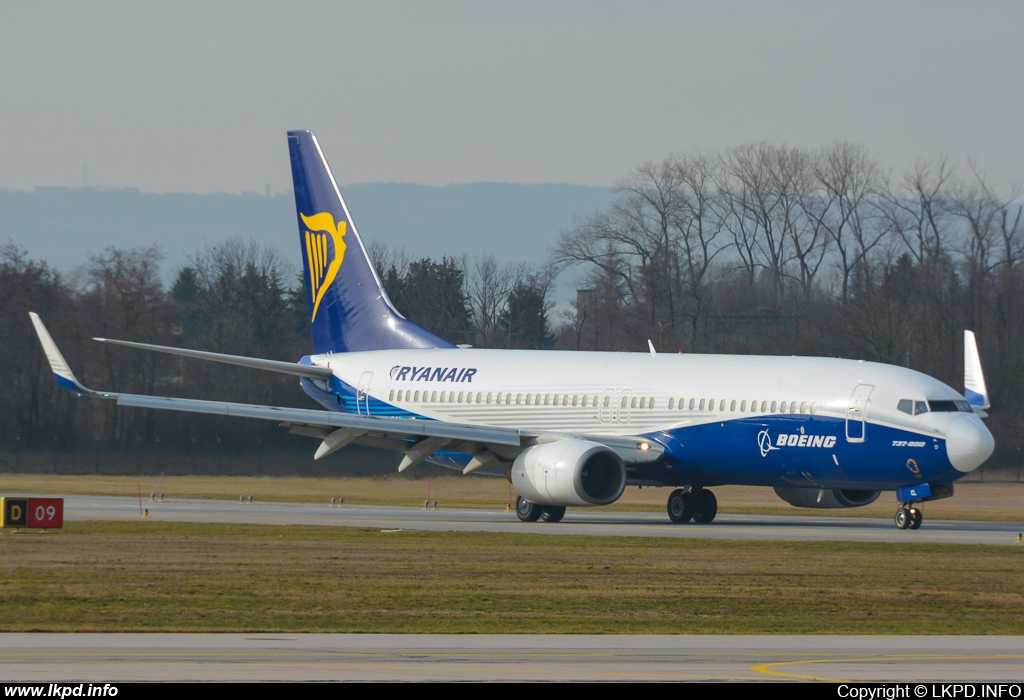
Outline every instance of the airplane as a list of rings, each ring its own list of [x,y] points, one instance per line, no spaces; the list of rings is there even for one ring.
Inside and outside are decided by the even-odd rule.
[[[403,452],[399,473],[426,461],[463,471],[504,475],[517,490],[516,514],[524,521],[560,522],[569,506],[606,506],[618,500],[627,486],[671,487],[666,513],[673,523],[712,523],[717,513],[717,499],[710,487],[735,484],[771,487],[786,503],[805,508],[853,508],[873,503],[883,491],[895,490],[899,506],[893,519],[898,529],[919,529],[923,520],[920,503],[952,496],[955,482],[981,465],[994,452],[994,439],[981,420],[990,405],[974,334],[965,330],[965,396],[932,377],[901,367],[842,358],[677,354],[651,352],[629,353],[476,349],[452,344],[404,318],[392,304],[375,271],[316,137],[309,131],[289,131],[288,138],[314,353],[291,363],[100,338],[100,342],[291,375],[323,409],[301,409],[96,391],[78,381],[37,314],[29,314],[58,384],[76,394],[116,401],[117,405],[273,420],[297,434],[321,440],[313,459],[321,459],[353,443]]]

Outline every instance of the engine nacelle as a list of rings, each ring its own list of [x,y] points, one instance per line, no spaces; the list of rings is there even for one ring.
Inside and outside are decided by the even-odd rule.
[[[598,506],[613,503],[622,495],[627,480],[624,462],[613,450],[602,444],[580,439],[572,439],[533,446],[523,451],[516,459],[511,469],[511,482],[521,496],[527,500],[542,506]]]
[[[879,491],[858,490],[850,489],[824,489],[800,487],[775,487],[776,494],[783,500],[795,506],[805,508],[847,508],[865,506],[875,501],[881,495]]]

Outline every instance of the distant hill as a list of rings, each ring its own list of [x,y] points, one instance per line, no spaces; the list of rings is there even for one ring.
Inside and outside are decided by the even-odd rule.
[[[89,253],[100,253],[108,246],[127,248],[159,244],[167,257],[163,269],[170,278],[191,253],[205,245],[238,236],[273,244],[299,264],[294,202],[290,192],[267,197],[255,194],[153,194],[131,189],[37,187],[32,191],[0,190],[0,244],[11,240],[27,249],[33,258],[43,260],[62,272],[70,272],[87,261]],[[365,243],[380,241],[394,247],[404,247],[413,257],[453,255],[492,253],[503,260],[542,263],[554,238],[578,216],[586,216],[606,206],[615,196],[611,188],[569,185],[528,185],[483,183],[435,187],[411,184],[376,183],[345,186],[344,195]]]

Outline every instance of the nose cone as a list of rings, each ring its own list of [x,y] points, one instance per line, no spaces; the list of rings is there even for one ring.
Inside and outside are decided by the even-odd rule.
[[[953,467],[962,472],[969,472],[974,470],[990,457],[994,450],[994,440],[991,434],[977,416],[960,414],[953,417],[946,431],[946,447],[948,458]]]

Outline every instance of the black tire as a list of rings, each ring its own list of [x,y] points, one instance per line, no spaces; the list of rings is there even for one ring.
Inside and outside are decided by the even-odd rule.
[[[920,528],[923,521],[923,513],[919,509],[915,509],[911,511],[911,521],[909,527],[909,529],[915,530]]]
[[[895,513],[894,520],[895,524],[898,529],[905,530],[910,527],[912,519],[909,509],[901,508]]]
[[[717,499],[712,491],[702,490],[693,494],[694,500],[694,509],[693,518],[694,522],[704,524],[712,522],[715,518],[717,514]]]
[[[542,516],[542,508],[536,504],[526,500],[521,496],[517,496],[516,509],[516,513],[519,519],[524,522],[535,522]]]
[[[681,489],[677,489],[670,494],[667,504],[667,512],[669,517],[672,522],[680,524],[689,522],[693,517],[694,508],[693,503],[693,495],[689,492],[685,492]]]
[[[562,520],[566,511],[566,507],[562,506],[551,506],[542,508],[540,519],[545,522],[556,523]]]

